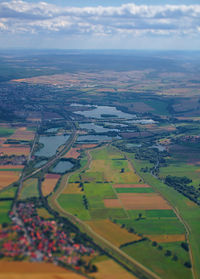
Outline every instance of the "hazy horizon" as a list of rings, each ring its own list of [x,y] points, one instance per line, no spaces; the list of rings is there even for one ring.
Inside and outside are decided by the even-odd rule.
[[[184,0],[178,1],[165,0],[161,2],[156,0],[149,1],[145,0],[131,2],[120,0],[115,1],[111,0],[106,1],[92,0],[85,1],[81,0],[74,2],[70,0],[66,1],[61,0],[59,1],[47,0],[43,2],[28,0],[13,0],[0,2],[0,49],[6,48],[61,49],[106,49],[167,50],[198,50],[200,47],[200,27],[199,23],[200,11],[199,1],[193,0],[189,2]]]

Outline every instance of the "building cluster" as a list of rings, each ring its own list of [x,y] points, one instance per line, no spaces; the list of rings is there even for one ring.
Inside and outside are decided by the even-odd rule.
[[[61,261],[66,264],[78,267],[80,264],[82,256],[86,255],[89,256],[93,255],[94,251],[92,248],[87,247],[82,244],[76,243],[67,233],[62,230],[62,225],[58,225],[55,220],[46,220],[38,216],[36,209],[33,203],[19,203],[16,209],[16,212],[10,212],[10,216],[13,222],[13,225],[1,229],[0,234],[0,241],[1,255],[8,257],[23,257],[25,256],[32,261],[49,261],[54,262]]]

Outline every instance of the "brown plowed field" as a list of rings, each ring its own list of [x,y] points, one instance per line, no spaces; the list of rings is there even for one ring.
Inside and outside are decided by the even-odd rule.
[[[49,179],[59,179],[60,177],[60,175],[58,174],[51,174],[49,173],[45,175],[45,180],[46,178]]]
[[[185,238],[185,234],[177,234],[173,235],[173,234],[171,235],[147,235],[147,236],[150,240],[155,241],[159,243],[177,242],[181,242],[186,240]]]
[[[21,172],[13,171],[0,171],[0,189],[3,189],[4,187],[9,185],[13,183],[19,179],[20,173]]]
[[[122,194],[118,194],[119,199],[121,200],[123,204],[125,209],[128,210],[132,209],[138,210],[142,210],[161,209],[171,209],[171,207],[160,195],[153,193],[141,193],[138,194],[134,193],[135,194],[130,193],[126,194],[127,193],[120,193]]]
[[[115,183],[114,188],[149,188],[150,186],[146,184],[116,184]]]
[[[86,278],[73,272],[57,266],[53,264],[49,263],[42,263],[18,262],[14,262],[0,261],[0,279],[79,279]]]
[[[0,165],[0,169],[22,169],[25,167],[22,165]]]
[[[2,154],[10,156],[11,155],[23,155],[28,156],[30,152],[30,148],[28,147],[4,147],[0,148],[0,155],[2,152]]]
[[[60,177],[60,175],[54,174],[47,174],[45,175],[45,179],[42,183],[42,192],[44,196],[46,196],[50,194],[54,189]]]
[[[33,131],[29,131],[25,128],[27,127],[21,127],[17,129],[14,134],[9,137],[9,139],[21,140],[25,140],[30,141],[34,139],[34,133]]]
[[[62,157],[65,158],[72,158],[77,159],[80,155],[81,154],[77,151],[81,149],[79,148],[72,148]]]
[[[119,199],[104,199],[104,205],[108,208],[122,208],[122,205]]]

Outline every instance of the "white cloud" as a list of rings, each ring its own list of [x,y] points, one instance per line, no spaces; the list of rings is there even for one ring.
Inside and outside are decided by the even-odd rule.
[[[5,32],[18,33],[47,33],[52,32],[74,34],[93,34],[110,35],[119,33],[132,34],[151,34],[164,35],[175,34],[179,35],[184,34],[195,34],[199,33],[200,5],[156,5],[158,6],[144,5],[126,4],[116,7],[85,7],[81,8],[75,7],[61,7],[43,2],[27,2],[19,0],[5,1],[0,3],[0,17],[2,20],[0,24],[0,30]]]

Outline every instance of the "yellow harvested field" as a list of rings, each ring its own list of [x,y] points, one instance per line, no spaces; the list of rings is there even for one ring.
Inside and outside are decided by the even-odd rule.
[[[54,188],[56,185],[60,177],[60,175],[56,174],[46,174],[45,177],[45,179],[42,183],[42,192],[44,196],[46,196],[50,194],[54,189]]]
[[[97,266],[99,272],[91,274],[97,279],[136,279],[138,278],[131,274],[114,261],[112,260],[105,260],[107,261],[102,261],[94,264]]]
[[[88,221],[87,223],[92,229],[94,231],[101,236],[106,239],[113,244],[118,247],[123,244],[141,239],[141,237],[135,234],[131,233],[129,233],[126,229],[122,229],[119,225],[113,223],[109,220],[98,220],[94,221]]]
[[[171,207],[167,202],[167,201],[162,198],[159,194],[153,193],[127,193],[122,193],[117,195],[123,204],[125,209],[128,210],[132,210],[130,209],[137,210],[141,210],[166,209],[171,209]]]
[[[49,263],[43,263],[18,262],[14,261],[12,262],[4,261],[0,261],[0,279],[79,279],[86,278],[73,272],[57,266],[53,264]]]
[[[28,156],[30,152],[30,148],[28,147],[1,147],[0,150],[0,156],[1,154],[4,155],[9,155],[7,156],[14,155],[23,155]]]
[[[7,186],[13,183],[19,179],[21,173],[16,171],[0,171],[0,189],[2,189]]]
[[[62,192],[62,194],[73,194],[80,193],[82,192],[80,186],[79,188],[80,184],[81,183],[68,183]]]
[[[104,176],[107,181],[111,181],[115,183],[125,183],[130,184],[135,183],[139,183],[140,179],[140,178],[134,171],[131,164],[128,161],[128,165],[129,171],[125,171],[124,173],[121,173],[121,170],[117,170],[113,167],[111,166],[112,160],[92,160],[88,172],[100,172],[104,173]]]
[[[123,206],[119,199],[104,199],[104,203],[105,207],[110,208],[122,208]]]
[[[34,137],[35,133],[33,131],[29,131],[25,128],[27,127],[21,127],[17,129],[16,129],[15,133],[8,138],[10,139],[19,140],[23,140],[30,141],[34,139]]]
[[[173,235],[173,234],[171,235],[146,235],[150,240],[155,241],[159,243],[177,242],[179,242],[186,241],[185,234],[177,234]]]

